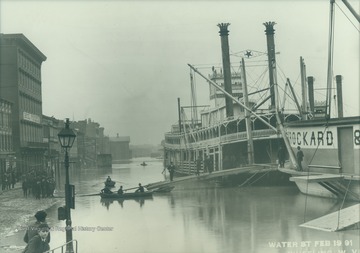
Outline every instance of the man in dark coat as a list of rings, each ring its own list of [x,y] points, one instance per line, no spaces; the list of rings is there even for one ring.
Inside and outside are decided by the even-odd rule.
[[[298,168],[301,172],[303,170],[302,165],[302,163],[304,155],[299,145],[297,148],[298,152],[297,150],[297,158]]]
[[[28,226],[24,238],[24,242],[29,243],[32,238],[33,237],[38,234],[38,229],[40,225],[45,224],[47,227],[46,220],[45,222],[47,214],[45,211],[41,210],[42,211],[39,211],[35,214],[36,222]],[[50,241],[50,233],[48,233],[46,238],[46,242],[49,243]]]
[[[173,178],[175,170],[175,166],[172,161],[171,163],[170,161],[170,164],[167,169],[168,169],[168,170],[170,174],[170,181],[173,181]]]
[[[286,152],[283,146],[280,146],[280,149],[278,151],[278,158],[279,166],[280,168],[284,168],[284,165],[286,157]]]
[[[36,235],[32,237],[27,245],[24,250],[23,253],[42,253],[47,251],[51,249],[50,248],[48,241],[47,243],[47,236],[48,238],[50,228],[49,227],[46,223],[43,223],[38,226]]]
[[[141,193],[145,192],[145,190],[143,186],[142,187],[141,183],[139,183],[139,185],[138,189],[134,192],[139,193],[140,192]]]

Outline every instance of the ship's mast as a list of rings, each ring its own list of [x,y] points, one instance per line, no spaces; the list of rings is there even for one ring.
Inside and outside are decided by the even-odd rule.
[[[254,162],[254,148],[252,136],[252,132],[251,123],[250,114],[246,109],[245,111],[245,118],[247,135],[248,139],[247,143],[248,153],[248,158],[249,164],[253,164]],[[247,82],[245,68],[245,62],[243,57],[242,60],[242,70],[243,88],[243,92],[244,102],[245,106],[249,107],[249,103],[247,86]]]
[[[342,0],[342,1],[353,15],[357,20],[360,24],[360,15],[356,13],[356,12],[353,8],[348,2],[347,0]]]
[[[190,76],[191,92],[191,120],[192,126],[196,126],[194,125],[197,124],[198,119],[197,110],[197,104],[196,93],[195,86],[194,77],[192,72],[190,72]]]
[[[328,59],[327,82],[326,105],[325,118],[329,119],[331,116],[331,103],[333,75],[333,62],[334,40],[334,6],[335,0],[330,0],[330,6],[329,29],[329,34],[328,55]],[[356,12],[348,2],[347,0],[341,0],[357,20],[360,24],[360,15],[356,13]],[[338,116],[341,117],[343,116],[342,109],[342,98],[341,98],[338,106],[341,107],[338,111]],[[341,93],[341,84],[340,77],[336,77],[337,81],[337,86],[340,90],[337,92]]]
[[[300,58],[300,63],[301,77],[301,81],[302,99],[302,105],[301,116],[302,120],[306,120],[307,118],[308,113],[307,104],[307,90],[306,85],[307,87],[306,78],[306,67],[304,61],[304,60],[301,56]]]
[[[329,31],[329,38],[328,51],[328,55],[327,84],[326,101],[325,118],[328,119],[331,117],[331,106],[332,86],[333,66],[333,59],[334,39],[334,35],[333,37],[334,29],[334,6],[335,0],[331,0],[330,3],[330,15],[329,20],[330,18]]]

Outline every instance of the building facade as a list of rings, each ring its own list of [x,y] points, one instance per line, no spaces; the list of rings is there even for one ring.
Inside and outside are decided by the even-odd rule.
[[[12,138],[12,126],[11,122],[12,108],[12,104],[9,102],[0,98],[0,179],[0,184],[4,178],[3,175],[11,168],[16,167],[16,161],[15,156],[13,151]]]
[[[48,146],[44,154],[44,168],[47,170],[48,174],[57,175],[60,167],[60,162],[65,158],[61,154],[61,148],[58,137],[58,134],[64,126],[64,122],[55,118],[44,115],[42,116],[43,132],[43,142]]]
[[[130,137],[128,136],[119,136],[117,133],[117,137],[110,137],[110,148],[113,162],[118,162],[125,161],[131,159],[131,151],[129,147],[130,141]]]
[[[11,125],[12,129],[12,141],[13,147],[16,157],[16,170],[22,174],[29,171],[35,170],[42,170],[44,165],[44,152],[48,149],[48,145],[43,142],[42,109],[42,92],[41,69],[42,62],[46,61],[46,56],[29,40],[22,34],[0,34],[0,97],[12,103]]]
[[[109,138],[104,135],[104,128],[99,126],[100,124],[89,119],[85,120],[87,119],[75,122],[72,123],[73,127],[77,132],[77,147],[78,153],[79,163],[83,168],[95,167],[97,166],[98,160],[99,155],[106,154],[110,154],[110,149]]]

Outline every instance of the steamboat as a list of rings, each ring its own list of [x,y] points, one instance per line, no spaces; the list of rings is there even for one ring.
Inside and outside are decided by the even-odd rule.
[[[211,72],[208,76],[203,75],[198,69],[189,64],[192,97],[190,106],[182,106],[178,97],[178,111],[179,117],[178,122],[172,125],[170,132],[165,133],[164,150],[164,165],[166,166],[173,162],[176,168],[176,173],[183,175],[193,175],[197,173],[205,173],[215,171],[221,171],[253,165],[253,169],[234,175],[223,177],[222,180],[226,182],[249,183],[261,182],[266,183],[279,183],[279,181],[288,182],[288,177],[277,170],[277,155],[279,147],[285,144],[278,128],[275,101],[276,64],[275,63],[274,22],[265,22],[265,29],[268,53],[261,53],[266,58],[263,62],[269,77],[268,81],[256,83],[256,91],[248,93],[246,74],[245,61],[243,57],[237,71],[230,63],[228,36],[228,23],[218,24],[221,39],[222,57],[222,68],[212,67]],[[209,83],[209,105],[198,107],[194,93],[194,77],[196,73]],[[286,122],[296,121],[300,118],[295,111],[288,111],[282,110],[281,119]],[[246,50],[241,53],[249,58],[253,55],[262,56],[259,51]],[[267,165],[267,170],[259,171],[256,165]],[[253,99],[256,95],[263,99]],[[290,81],[285,85],[290,86]]]
[[[308,93],[304,85],[302,93],[304,101],[309,102],[303,104],[300,113],[300,120],[295,122],[288,122],[284,123],[285,132],[284,135],[286,145],[291,159],[285,166],[285,168],[279,168],[279,170],[292,176],[290,180],[295,182],[301,192],[308,195],[360,202],[360,116],[344,117],[343,108],[342,85],[342,76],[338,75],[333,78],[333,71],[332,67],[334,47],[334,5],[335,1],[330,1],[330,20],[328,58],[329,63],[328,68],[326,94],[326,101],[317,104],[314,102],[313,77],[307,77]],[[332,113],[332,100],[333,80],[336,79],[336,103],[337,112]],[[360,24],[360,17],[346,0],[343,0],[343,2]],[[297,149],[301,149],[304,155],[303,161],[296,159]]]

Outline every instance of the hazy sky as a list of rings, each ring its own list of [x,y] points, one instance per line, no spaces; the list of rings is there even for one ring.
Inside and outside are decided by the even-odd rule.
[[[95,1],[32,1],[0,0],[0,33],[23,33],[47,58],[42,67],[42,84],[43,114],[61,119],[68,117],[75,120],[92,119],[105,128],[105,134],[112,137],[118,133],[123,136],[129,135],[133,144],[160,143],[164,135],[177,120],[177,98],[180,97],[182,105],[190,105],[190,80],[188,63],[198,66],[209,66],[201,70],[206,74],[210,74],[210,65],[221,65],[221,46],[217,23],[231,23],[229,38],[231,54],[248,49],[266,52],[266,39],[262,22],[275,21],[275,39],[277,55],[278,70],[289,78],[299,92],[300,79],[299,58],[304,57],[307,68],[307,75],[315,76],[315,85],[326,85],[329,0],[295,1],[252,1],[248,0],[228,1]],[[338,0],[336,8],[335,49],[334,74],[343,74],[344,111],[346,116],[359,114],[359,25],[342,2]],[[207,104],[208,86],[201,78],[197,77],[198,104]],[[359,10],[359,1],[350,1],[355,10]],[[341,11],[339,7],[346,13],[357,29],[350,22]],[[240,62],[240,57],[232,57],[231,62]]]

